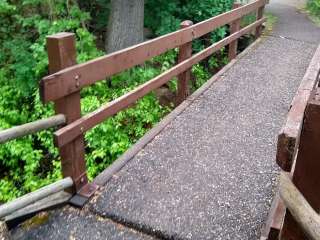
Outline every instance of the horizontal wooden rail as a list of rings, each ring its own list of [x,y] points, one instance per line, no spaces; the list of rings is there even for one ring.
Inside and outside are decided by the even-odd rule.
[[[286,206],[290,211],[291,214],[294,218],[311,240],[320,240],[320,217],[314,210],[300,192],[290,179],[288,174],[282,173],[280,176],[280,195],[284,202]]]
[[[158,76],[124,95],[101,107],[95,111],[62,128],[55,132],[55,142],[58,147],[60,147],[70,142],[80,135],[102,122],[108,117],[109,117],[128,107],[142,97],[166,83],[176,76],[190,68],[195,64],[206,58],[235,40],[251,31],[263,23],[267,19],[263,18],[234,33],[233,34],[214,44],[202,51],[194,55],[188,59],[180,63]]]
[[[314,87],[319,80],[320,66],[320,44],[312,59],[306,72],[295,96],[291,104],[291,107],[288,113],[286,122],[278,135],[277,152],[276,160],[279,166],[285,171],[290,171],[293,164],[294,154],[295,149],[297,144],[297,141],[303,121],[304,114],[307,104],[307,102]]]
[[[39,120],[29,123],[7,129],[0,131],[0,144],[15,139],[31,134],[44,130],[49,128],[58,126],[66,123],[66,119],[64,115],[63,114],[59,114],[48,118]]]
[[[163,36],[134,46],[122,50],[93,60],[64,69],[47,77],[43,78],[40,84],[40,88],[41,98],[43,102],[53,101],[78,91],[85,86],[87,86],[144,62],[153,57],[161,54],[171,49],[175,48],[202,36],[220,27],[230,23],[258,9],[268,3],[268,0],[258,0],[254,2],[225,13],[191,26]]]
[[[73,186],[73,182],[71,178],[69,177],[64,179],[63,179],[35,191],[27,194],[8,203],[4,204],[0,206],[0,219],[14,212],[38,201],[52,194],[54,194],[60,191],[64,190]]]

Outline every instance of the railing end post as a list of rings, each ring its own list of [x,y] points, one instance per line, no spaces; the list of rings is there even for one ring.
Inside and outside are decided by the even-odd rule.
[[[81,135],[71,142],[62,146],[58,146],[61,158],[62,172],[64,177],[71,177],[74,182],[74,186],[70,191],[88,199],[94,192],[97,188],[88,182],[86,170],[85,153],[84,139],[83,135]],[[49,70],[51,74],[55,73],[66,68],[76,64],[76,47],[75,34],[73,33],[62,32],[53,35],[47,36],[47,47],[49,62]],[[64,114],[66,118],[66,124],[69,124],[81,118],[80,90],[59,99],[55,101],[55,110],[57,114]],[[43,95],[46,94],[46,96],[41,96],[44,101],[48,100],[47,97],[53,89],[51,88],[49,83],[47,88],[42,81],[39,88]],[[57,89],[63,89],[64,87],[63,81]],[[51,79],[45,79],[48,81]]]

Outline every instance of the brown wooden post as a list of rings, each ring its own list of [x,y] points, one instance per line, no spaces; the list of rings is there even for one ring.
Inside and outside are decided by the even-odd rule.
[[[315,211],[319,213],[320,207],[320,165],[320,100],[315,89],[308,102],[305,113],[304,120],[301,132],[299,148],[292,180],[295,185],[303,195],[308,202]],[[288,210],[287,210],[280,236],[280,240],[294,240],[307,239],[307,238],[301,229],[293,218]]]
[[[229,50],[228,54],[229,62],[237,56],[238,40],[238,39],[229,44]],[[234,21],[230,24],[230,35],[240,30],[240,28],[241,18]],[[234,3],[233,5],[233,9],[235,9],[241,6],[241,4],[239,3]]]
[[[264,11],[264,7],[266,6],[261,6],[263,7],[258,8],[257,12],[256,19],[259,20],[263,18]],[[255,37],[258,38],[261,36],[262,32],[262,25],[261,25],[256,28]]]
[[[178,76],[178,82],[177,103],[178,106],[181,103],[186,99],[189,94],[188,83],[190,79],[191,73],[191,69],[188,69],[188,70],[182,73]],[[178,59],[178,63],[180,63],[185,60],[192,56],[192,41],[190,41],[180,46],[179,51]],[[180,25],[181,29],[186,28],[193,25],[192,21],[186,20],[188,21],[183,21]]]
[[[59,151],[61,159],[62,171],[64,177],[70,177],[74,180],[75,187],[71,192],[79,192],[83,187],[87,185],[88,181],[86,173],[86,168],[84,146],[84,137],[81,135],[71,142],[60,148]],[[49,70],[51,74],[57,72],[62,69],[69,67],[76,64],[76,56],[75,37],[73,33],[59,33],[47,37],[47,47],[49,62]],[[57,114],[64,114],[68,125],[81,117],[80,94],[80,88],[79,91],[73,93],[54,102],[55,110]],[[77,86],[79,77],[75,76],[74,82]],[[87,191],[84,195],[90,195]]]

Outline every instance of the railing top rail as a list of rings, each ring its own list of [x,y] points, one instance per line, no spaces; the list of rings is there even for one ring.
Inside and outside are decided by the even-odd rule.
[[[277,153],[276,160],[279,166],[285,171],[290,171],[293,163],[294,156],[294,152],[299,135],[303,120],[304,112],[306,107],[312,91],[319,80],[320,68],[320,45],[319,45],[313,57],[305,74],[294,98],[291,104],[291,107],[288,113],[286,122],[279,133],[278,138]]]
[[[93,60],[64,69],[42,79],[40,85],[40,94],[43,102],[53,101],[61,98],[79,90],[84,87],[106,78],[144,62],[171,49],[175,48],[202,36],[222,26],[232,22],[250,13],[267,4],[269,0],[259,0],[222,14],[191,26],[163,36],[101,57]]]

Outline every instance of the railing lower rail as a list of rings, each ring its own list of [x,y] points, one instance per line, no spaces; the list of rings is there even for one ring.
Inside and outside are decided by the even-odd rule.
[[[12,140],[22,137],[44,130],[54,127],[60,126],[66,123],[66,119],[64,115],[63,114],[59,114],[48,118],[39,120],[29,123],[18,126],[12,127],[12,128],[0,131],[0,144]]]
[[[5,217],[10,214],[14,213],[14,212],[26,207],[27,206],[45,198],[60,191],[70,188],[73,186],[73,182],[71,178],[69,177],[64,179],[63,179],[32,192],[27,194],[8,203],[4,204],[0,206],[0,219]]]

